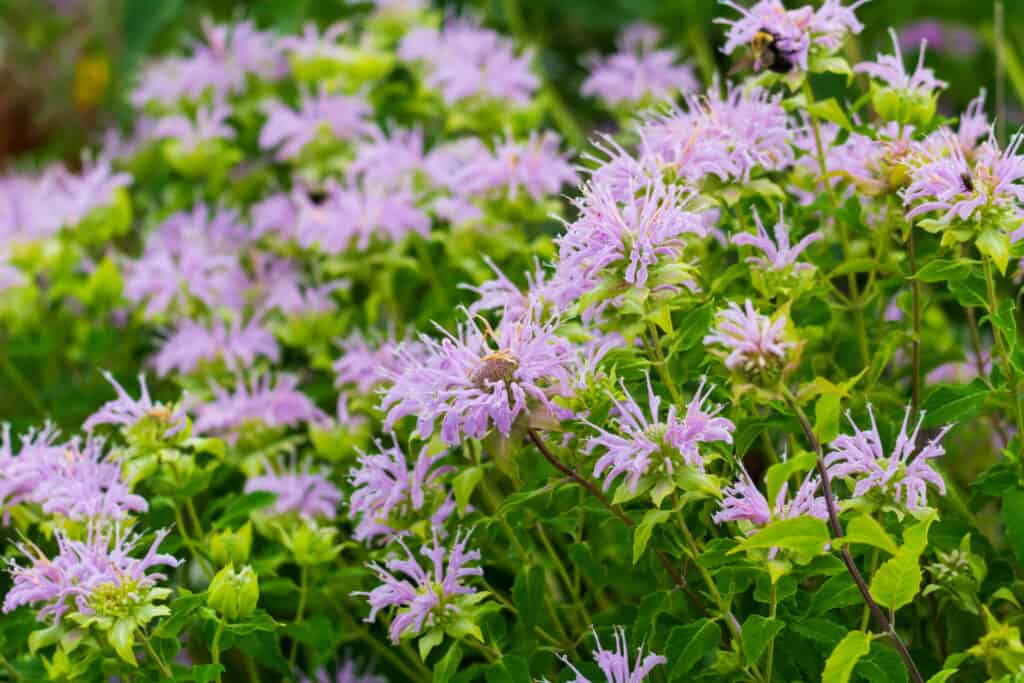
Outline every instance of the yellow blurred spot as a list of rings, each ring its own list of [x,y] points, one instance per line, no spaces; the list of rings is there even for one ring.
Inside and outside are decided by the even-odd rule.
[[[103,96],[110,82],[110,65],[105,55],[84,56],[75,66],[73,89],[74,104],[80,109],[87,110],[94,108]]]

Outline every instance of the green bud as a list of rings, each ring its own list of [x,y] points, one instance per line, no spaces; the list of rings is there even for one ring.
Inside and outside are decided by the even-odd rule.
[[[919,127],[927,125],[934,117],[936,110],[936,96],[903,89],[883,87],[874,82],[871,87],[871,96],[872,106],[882,119]]]
[[[292,533],[286,535],[282,542],[290,551],[297,565],[308,567],[331,562],[337,557],[338,548],[335,542],[337,529],[330,527],[321,527],[314,524],[299,524]]]
[[[259,597],[258,577],[251,567],[247,565],[240,571],[236,572],[231,564],[218,571],[208,588],[207,605],[225,618],[232,621],[245,618],[251,615],[256,607]]]
[[[219,565],[243,565],[248,561],[252,542],[252,522],[248,522],[237,530],[227,529],[212,535],[209,542],[211,558]]]

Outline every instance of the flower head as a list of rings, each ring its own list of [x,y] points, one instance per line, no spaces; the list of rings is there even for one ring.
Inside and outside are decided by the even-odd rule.
[[[234,130],[226,123],[232,112],[227,104],[220,100],[210,105],[197,107],[195,114],[195,119],[191,119],[184,115],[176,115],[160,119],[156,124],[152,133],[153,138],[172,138],[185,150],[194,150],[202,143],[214,140],[233,140],[235,135]]]
[[[375,563],[368,564],[382,584],[368,592],[353,593],[366,597],[371,609],[366,621],[373,623],[381,609],[396,608],[389,630],[392,642],[398,644],[403,635],[419,635],[425,627],[441,626],[459,618],[463,611],[466,597],[476,594],[476,590],[463,582],[469,577],[483,575],[483,569],[469,565],[480,560],[480,552],[466,550],[471,532],[464,533],[456,532],[450,551],[441,545],[435,533],[433,543],[422,546],[421,552],[430,562],[425,569],[401,539],[396,541],[405,553],[406,558],[392,557],[382,565]]]
[[[940,441],[953,426],[948,424],[918,449],[918,437],[925,414],[921,412],[912,433],[908,435],[907,431],[911,408],[907,407],[899,434],[890,454],[886,457],[870,403],[868,408],[871,424],[870,430],[862,431],[847,414],[854,431],[853,435],[842,434],[830,443],[830,451],[825,459],[830,477],[850,479],[854,483],[853,496],[863,496],[875,489],[911,509],[927,506],[927,483],[934,485],[941,493],[945,493],[944,479],[927,461],[946,453]]]
[[[73,540],[61,529],[54,530],[59,553],[50,559],[36,546],[29,542],[15,543],[16,547],[31,563],[26,566],[12,560],[9,565],[14,584],[4,598],[3,611],[7,613],[24,604],[45,603],[36,616],[41,621],[52,619],[56,624],[68,613],[85,616],[114,617],[149,614],[139,620],[140,625],[154,616],[170,613],[166,607],[153,607],[152,602],[166,597],[170,591],[156,588],[156,583],[167,578],[162,572],[149,573],[153,568],[162,565],[176,568],[180,561],[169,555],[158,553],[158,547],[170,530],[159,531],[142,559],[130,555],[141,539],[140,535],[118,525],[89,524],[86,540]]]
[[[703,379],[683,417],[678,416],[676,405],[670,405],[663,421],[660,412],[661,398],[654,392],[648,375],[647,382],[649,417],[622,384],[623,400],[612,397],[617,416],[613,419],[614,433],[588,422],[599,434],[587,441],[586,450],[589,454],[600,447],[605,453],[595,462],[594,477],[604,477],[604,489],[608,490],[615,479],[624,474],[632,492],[636,492],[642,478],[653,468],[662,469],[670,476],[680,464],[703,471],[704,459],[700,451],[700,444],[711,442],[731,443],[734,426],[727,418],[717,416],[720,407],[706,405],[712,386],[705,390]]]
[[[294,375],[281,373],[274,377],[268,372],[251,379],[247,384],[242,378],[238,377],[233,393],[214,383],[212,388],[214,399],[197,407],[194,429],[197,434],[220,434],[229,433],[249,423],[255,423],[267,428],[286,427],[295,427],[305,423],[317,423],[325,421],[327,417],[308,397],[296,388],[298,381]]]
[[[572,346],[553,332],[559,320],[540,323],[535,312],[517,319],[505,318],[497,328],[482,330],[474,318],[462,323],[455,334],[444,331],[440,341],[421,335],[426,351],[426,359],[404,348],[398,348],[403,369],[392,375],[393,381],[380,406],[386,413],[384,428],[390,430],[399,419],[409,415],[417,415],[417,432],[424,440],[432,436],[436,419],[441,418],[441,437],[451,445],[465,437],[482,438],[493,427],[506,437],[510,435],[513,423],[536,405],[552,411],[552,396],[568,394],[570,387],[570,370],[574,357]]]
[[[285,160],[295,158],[306,145],[315,140],[322,131],[327,131],[336,139],[347,140],[370,131],[368,119],[372,111],[370,105],[361,96],[330,95],[324,87],[317,94],[303,96],[297,111],[275,100],[266,105],[267,120],[260,133],[259,143],[262,149],[277,149],[277,159]]]
[[[604,649],[595,630],[594,636],[596,648],[591,654],[604,675],[607,683],[641,683],[658,664],[666,664],[668,660],[663,656],[648,651],[645,657],[643,644],[637,651],[635,661],[631,662],[624,627],[616,626],[614,632],[614,649],[608,650]],[[589,679],[585,678],[565,656],[561,656],[562,661],[572,670],[576,677],[571,683],[592,683]]]
[[[807,515],[826,520],[828,515],[825,499],[821,496],[816,495],[821,480],[810,471],[805,477],[795,496],[789,501],[788,496],[789,481],[783,483],[779,490],[772,508],[766,498],[759,490],[741,463],[740,468],[740,476],[734,484],[724,490],[725,496],[720,504],[720,510],[713,517],[714,523],[719,524],[729,521],[748,521],[756,527],[761,527],[774,520],[787,519]]]
[[[873,78],[883,82],[889,88],[911,92],[915,94],[931,97],[936,91],[945,88],[948,83],[936,79],[933,69],[924,67],[924,59],[927,40],[921,40],[916,67],[911,74],[906,71],[898,39],[895,30],[890,27],[890,35],[893,41],[894,55],[879,54],[875,62],[862,62],[854,67],[855,72],[867,74]]]
[[[313,679],[303,675],[298,676],[300,683],[389,683],[385,677],[371,673],[366,665],[361,665],[353,658],[347,656],[339,662],[332,675],[328,670],[322,667],[316,670]]]
[[[494,155],[477,157],[477,162],[468,166],[465,171],[466,179],[469,183],[466,191],[473,194],[483,194],[501,189],[512,199],[516,199],[521,187],[533,200],[539,200],[548,195],[556,194],[565,184],[575,184],[578,179],[575,169],[559,150],[560,139],[557,134],[546,130],[542,135],[533,130],[525,143],[518,143],[508,135],[505,140],[497,144]]]
[[[185,374],[195,370],[204,362],[213,362],[221,358],[230,370],[239,370],[250,367],[259,356],[264,356],[275,362],[279,359],[280,350],[272,333],[256,317],[244,324],[237,317],[229,327],[219,318],[208,327],[189,319],[183,320],[170,332],[161,348],[152,359],[158,375],[165,377],[173,370]]]
[[[392,433],[390,447],[385,447],[379,439],[375,441],[377,451],[373,454],[361,453],[357,465],[349,472],[349,480],[354,489],[349,502],[349,517],[358,520],[353,536],[358,541],[370,541],[379,536],[389,537],[397,532],[391,526],[392,518],[421,513],[429,498],[442,501],[431,520],[431,524],[436,530],[453,510],[440,478],[454,469],[449,466],[437,466],[447,455],[447,450],[431,455],[428,443],[422,446],[414,463],[410,463]]]
[[[779,213],[779,220],[774,227],[775,239],[772,240],[762,223],[756,208],[752,209],[758,234],[740,233],[732,236],[733,244],[753,246],[763,252],[764,256],[747,257],[747,262],[755,264],[767,270],[783,271],[791,267],[797,272],[815,268],[811,263],[797,263],[797,258],[809,245],[823,238],[822,234],[816,231],[807,235],[794,246],[790,246],[789,230],[784,221],[783,210],[780,204]]]
[[[282,467],[279,472],[268,461],[264,460],[265,474],[248,478],[244,488],[245,493],[260,491],[270,492],[278,496],[270,508],[275,515],[295,514],[306,520],[318,519],[333,520],[337,514],[337,509],[342,499],[341,491],[327,478],[326,473],[313,471],[308,460],[300,470],[294,458],[287,467]]]
[[[117,394],[117,398],[106,403],[83,423],[83,430],[88,432],[102,424],[114,424],[129,428],[147,418],[156,420],[167,426],[162,436],[169,438],[179,433],[186,427],[187,423],[184,407],[180,406],[172,412],[170,408],[161,403],[154,402],[150,397],[144,375],[140,373],[138,377],[141,395],[138,400],[133,399],[109,372],[103,370],[103,376],[114,388]]]
[[[789,350],[795,348],[796,344],[785,340],[783,334],[787,320],[785,315],[777,315],[774,320],[758,312],[748,298],[743,308],[731,301],[728,307],[718,313],[716,325],[703,341],[706,346],[717,345],[724,348],[724,363],[730,370],[739,371],[753,378],[768,380],[775,377],[787,360]]]
[[[612,106],[664,99],[678,92],[691,92],[697,89],[698,83],[692,67],[687,64],[679,64],[679,53],[675,50],[655,48],[661,37],[657,28],[643,24],[635,24],[625,29],[618,40],[618,52],[607,57],[591,59],[591,72],[580,89],[584,95],[593,96]]]

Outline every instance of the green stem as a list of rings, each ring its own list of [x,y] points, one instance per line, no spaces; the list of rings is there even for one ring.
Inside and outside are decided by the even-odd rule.
[[[340,609],[336,609],[338,613],[346,623],[346,634],[357,640],[361,640],[403,674],[407,680],[428,683],[432,680],[432,674],[415,654],[409,660],[414,663],[412,667],[402,658],[398,654],[396,649],[379,641],[364,627],[357,624],[348,613]]]
[[[565,566],[562,562],[546,534],[541,525],[537,524],[536,526],[539,536],[544,547],[555,566],[558,573],[573,599],[575,605],[581,613],[587,624],[593,624],[593,619],[583,602]]]
[[[685,405],[679,392],[679,390],[672,377],[660,340],[660,336],[656,327],[653,323],[648,323],[650,336],[652,340],[651,344],[662,381],[668,389],[675,404],[681,408]]]
[[[477,641],[472,638],[468,637],[461,641],[461,642],[484,655],[489,662],[499,662],[502,658],[502,654],[492,646]]]
[[[913,302],[912,373],[912,410],[916,414],[920,405],[921,389],[921,358],[920,354],[921,342],[921,282],[916,278],[917,270],[915,242],[915,230],[911,227],[908,239],[908,256],[910,268]]]
[[[216,665],[220,663],[220,639],[222,635],[224,627],[224,622],[221,618],[218,622],[212,641],[210,649],[211,655],[211,663]],[[216,675],[216,681],[219,683],[222,679],[221,674],[219,671]]]
[[[14,668],[5,656],[0,655],[0,664],[11,680],[19,681],[23,678],[18,671]]]
[[[772,638],[769,642],[766,656],[765,673],[765,683],[771,683],[773,674],[774,644],[776,639]],[[769,618],[773,620],[776,618],[777,610],[777,584],[773,581],[770,589]]]
[[[834,210],[839,211],[839,202],[831,183],[828,174],[825,152],[819,122],[816,116],[809,111],[815,100],[814,94],[810,84],[809,78],[805,78],[803,84],[803,90],[807,104],[815,141],[819,167],[822,179]],[[863,311],[863,303],[854,273],[847,273],[847,282],[850,293],[850,306],[853,311],[862,363],[866,367],[869,363],[870,357]],[[847,259],[851,258],[851,249],[845,223],[837,218],[833,218],[834,223],[839,234],[843,250],[843,256]]]
[[[179,506],[175,506],[175,511],[176,523],[183,542],[195,561],[199,565],[207,579],[212,579],[215,573],[206,558],[188,532],[183,515]]]
[[[862,613],[860,624],[860,631],[866,631],[870,620],[870,610],[868,604],[865,604]],[[879,558],[879,552],[877,547],[872,548],[871,563],[871,576],[876,571]]]
[[[148,637],[140,634],[140,638],[147,653],[156,664],[164,677],[173,679],[174,677],[173,673],[160,655],[154,649]]]
[[[1016,374],[1010,362],[1006,342],[1001,332],[996,325],[992,324],[992,331],[1002,363],[1011,398],[1015,402],[1016,412],[1016,421],[1018,433],[1024,433],[1024,399],[1017,390],[1017,381]],[[994,316],[998,309],[998,300],[991,260],[983,256],[982,260],[990,311],[990,315]]]
[[[243,660],[250,683],[260,683],[260,677],[252,656],[247,653],[243,653]]]
[[[48,413],[42,404],[32,386],[17,368],[11,361],[9,355],[5,352],[3,355],[3,360],[2,364],[5,373],[23,396],[34,411],[41,417],[47,417]]]
[[[299,599],[293,623],[299,623],[303,621],[306,604],[308,597],[308,568],[302,565],[300,572]],[[300,646],[299,642],[295,640],[289,655],[289,665],[294,668]]]

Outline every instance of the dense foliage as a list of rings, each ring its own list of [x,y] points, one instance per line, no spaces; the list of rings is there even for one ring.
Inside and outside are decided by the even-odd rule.
[[[0,494],[8,569],[0,630],[0,667],[11,680],[78,680],[557,681],[1021,681],[1024,535],[1024,343],[1018,330],[1024,227],[1024,133],[999,137],[984,90],[955,118],[938,113],[942,82],[914,35],[898,35],[874,60],[850,59],[862,1],[787,9],[777,0],[720,6],[725,74],[688,62],[653,24],[624,26],[613,53],[589,56],[579,95],[616,127],[590,133],[535,61],[514,1],[505,8],[515,38],[484,26],[474,13],[446,14],[410,0],[374,3],[333,26],[311,22],[292,33],[206,20],[186,51],[147,61],[131,94],[130,127],[114,131],[73,170],[62,164],[0,176],[0,309],[5,399],[38,413],[35,425],[5,425],[0,442]],[[46,421],[59,373],[85,367],[94,388]]]

